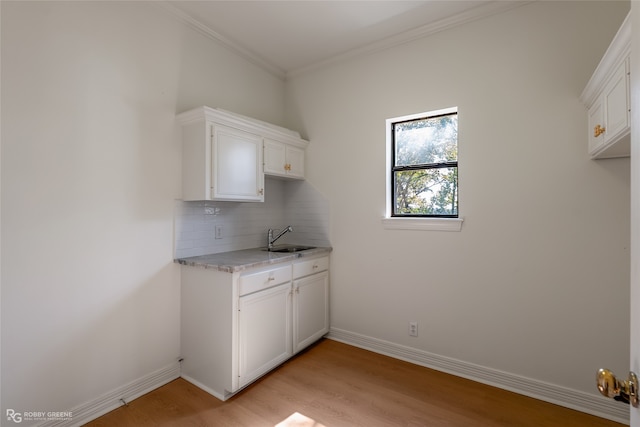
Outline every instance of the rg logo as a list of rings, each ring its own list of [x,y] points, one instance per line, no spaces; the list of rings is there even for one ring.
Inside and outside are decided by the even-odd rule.
[[[20,423],[22,420],[22,414],[12,409],[7,409],[6,412],[7,420],[12,421],[16,423]]]

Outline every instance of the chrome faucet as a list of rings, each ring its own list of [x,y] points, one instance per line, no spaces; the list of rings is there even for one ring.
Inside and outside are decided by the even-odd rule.
[[[274,238],[273,235],[274,230],[272,229],[268,229],[268,250],[271,250],[273,247],[273,243],[281,237],[286,233],[289,232],[293,232],[293,230],[292,226],[288,226],[284,229]]]

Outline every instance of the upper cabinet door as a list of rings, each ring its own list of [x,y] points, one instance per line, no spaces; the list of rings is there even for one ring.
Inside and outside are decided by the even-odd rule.
[[[296,179],[304,179],[304,165],[305,149],[296,146],[271,139],[264,138],[264,173],[268,175]]]
[[[262,137],[225,126],[212,124],[211,171],[211,181],[212,185],[211,200],[250,201],[264,201],[264,183],[262,169]]]
[[[269,175],[282,176],[286,176],[286,160],[285,145],[280,142],[264,138],[264,173]]]
[[[589,136],[589,153],[595,158],[629,157],[630,153],[630,131],[629,74],[628,70],[629,62],[627,57],[615,70],[607,81],[600,95],[588,110]]]
[[[287,153],[288,168],[287,172],[290,177],[295,178],[304,179],[305,175],[305,171],[304,167],[305,163],[305,150],[297,147],[291,146],[287,146],[286,154]]]
[[[616,70],[603,92],[603,102],[605,106],[606,121],[606,131],[604,132],[605,142],[617,139],[622,134],[629,131],[629,90],[627,66],[629,61],[625,60]]]

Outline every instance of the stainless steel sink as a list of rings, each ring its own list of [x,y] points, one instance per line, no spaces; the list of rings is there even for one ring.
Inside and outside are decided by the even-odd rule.
[[[281,246],[277,246],[271,249],[263,249],[271,252],[282,253],[290,253],[303,251],[317,248],[315,246],[297,245],[289,245],[283,246],[285,245]]]

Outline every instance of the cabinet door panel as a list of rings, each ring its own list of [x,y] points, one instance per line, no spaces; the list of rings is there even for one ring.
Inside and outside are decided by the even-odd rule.
[[[284,176],[286,173],[285,166],[286,164],[285,147],[283,143],[266,139],[264,141],[264,173],[267,174]]]
[[[239,298],[239,314],[238,318],[239,336],[239,386],[241,387],[249,383],[289,358],[292,354],[291,333],[291,282]]]
[[[288,173],[291,177],[304,178],[304,164],[305,150],[295,147],[289,146],[291,147],[287,147],[287,160],[289,167]]]
[[[327,271],[294,281],[294,305],[293,309],[294,313],[294,352],[298,352],[320,338],[329,331],[329,319],[328,300],[329,284],[328,273]]]
[[[260,137],[255,135],[222,126],[214,126],[213,136],[212,162],[213,166],[212,171],[213,198],[223,200],[252,200],[259,201],[263,200],[263,178],[261,165],[262,161],[262,141]]]
[[[264,139],[264,173],[270,175],[298,179],[304,179],[304,162],[305,150],[296,146],[289,145],[275,140]]]
[[[626,68],[624,61],[617,69],[610,83],[605,87],[604,94],[604,102],[606,107],[605,111],[606,117],[606,131],[604,134],[606,143],[611,140],[617,138],[620,133],[626,130],[629,126],[628,101],[628,90]]]

